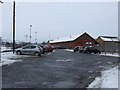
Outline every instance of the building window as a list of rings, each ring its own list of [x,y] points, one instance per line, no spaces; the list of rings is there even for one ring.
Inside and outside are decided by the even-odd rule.
[[[86,42],[86,44],[92,44],[92,42]]]

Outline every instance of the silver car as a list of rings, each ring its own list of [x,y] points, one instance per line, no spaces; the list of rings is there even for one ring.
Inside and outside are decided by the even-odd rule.
[[[34,44],[31,44],[24,46],[21,48],[19,48],[15,50],[17,55],[25,54],[29,54],[37,56],[39,56],[44,53],[42,48],[38,45]]]

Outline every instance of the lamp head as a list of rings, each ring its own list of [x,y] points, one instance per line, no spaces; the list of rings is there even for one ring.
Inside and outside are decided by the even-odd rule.
[[[2,4],[4,3],[0,0],[0,3]]]

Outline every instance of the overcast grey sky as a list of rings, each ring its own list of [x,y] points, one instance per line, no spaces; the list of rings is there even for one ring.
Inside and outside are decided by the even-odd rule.
[[[34,43],[35,39],[35,33],[37,30],[37,34],[38,42],[40,42],[45,41],[49,39],[49,33],[50,35],[50,39],[54,39],[68,36],[77,35],[82,33],[86,31],[87,32],[92,36],[95,37],[97,37],[101,35],[107,35],[118,36],[118,3],[112,2],[66,2],[17,2],[16,5],[16,40],[23,41],[25,41],[25,35],[28,34],[29,36],[30,25],[32,25],[32,40]],[[3,29],[2,35],[3,39],[12,40],[12,3],[10,2],[5,2],[2,6],[2,31]]]

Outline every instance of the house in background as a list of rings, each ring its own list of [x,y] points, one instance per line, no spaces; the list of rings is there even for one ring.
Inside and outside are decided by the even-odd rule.
[[[66,48],[74,48],[76,46],[94,46],[98,45],[98,42],[87,33],[86,32],[80,35],[76,35],[63,38],[51,41],[50,40],[50,44],[54,46],[58,46]]]
[[[113,52],[118,52],[119,50],[120,41],[118,37],[108,36],[99,36],[96,40],[99,44],[101,51],[106,52],[110,52],[115,53]]]

